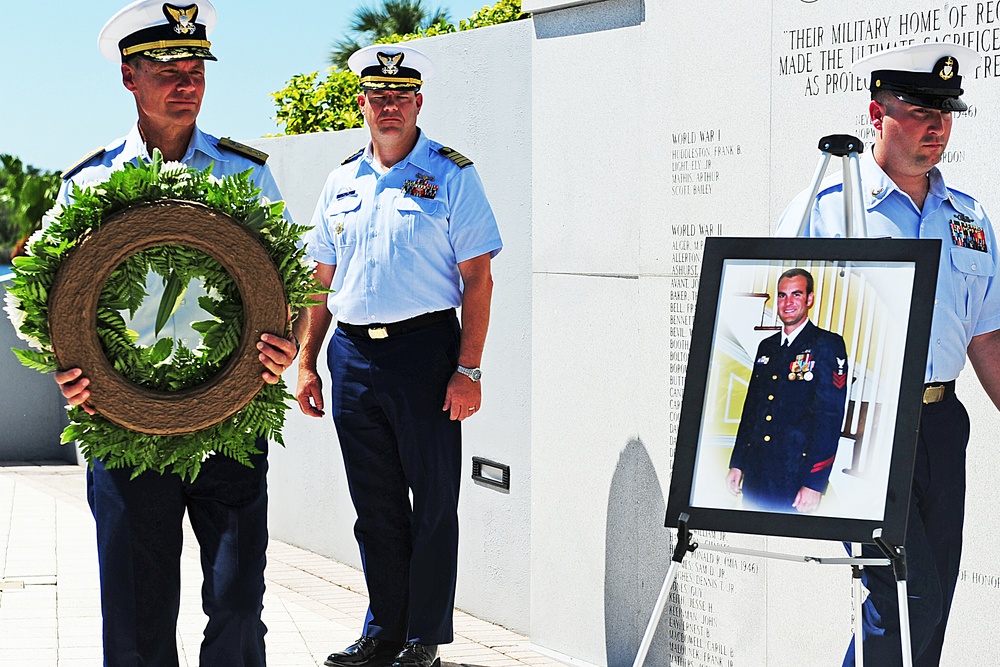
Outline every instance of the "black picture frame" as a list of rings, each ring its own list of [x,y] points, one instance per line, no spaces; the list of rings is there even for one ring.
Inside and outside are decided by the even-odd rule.
[[[681,512],[690,515],[686,525],[691,529],[854,542],[871,542],[873,530],[880,529],[888,542],[901,545],[904,539],[941,243],[934,239],[835,239],[708,237],[705,245],[666,514],[666,526],[676,528]],[[735,442],[734,414],[742,416],[740,365],[744,365],[748,385],[758,349],[753,346],[782,327],[775,309],[777,275],[794,266],[816,273],[815,301],[808,317],[819,326],[842,336],[851,359],[844,423],[829,483],[818,508],[812,513],[774,511],[750,506],[729,491],[724,480],[729,470],[725,439]],[[765,289],[747,287],[747,280],[760,280]],[[753,300],[761,302],[758,316]]]

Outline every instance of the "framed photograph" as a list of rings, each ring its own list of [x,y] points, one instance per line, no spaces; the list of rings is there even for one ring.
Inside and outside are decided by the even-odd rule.
[[[682,511],[690,515],[688,528],[869,543],[876,527],[890,543],[903,544],[940,249],[938,239],[795,239],[710,237],[706,240],[667,508],[666,526],[675,527]]]

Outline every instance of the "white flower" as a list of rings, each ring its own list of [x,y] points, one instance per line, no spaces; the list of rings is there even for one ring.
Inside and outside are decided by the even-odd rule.
[[[35,232],[28,241],[28,247],[37,240],[41,238],[40,232],[57,220],[62,213],[63,207],[61,203],[57,202],[42,216],[41,229]]]
[[[37,339],[22,332],[21,329],[25,320],[26,314],[22,307],[22,303],[20,299],[8,289],[5,295],[5,305],[4,309],[7,313],[9,319],[13,325],[16,333],[19,338],[25,341],[32,347],[41,351],[42,349],[41,343]]]
[[[43,226],[34,232],[33,232],[26,243],[25,247],[29,249],[29,252],[32,245],[41,240],[42,240],[45,235],[45,227],[48,223],[45,222],[43,217]]]
[[[78,184],[82,191],[89,191],[93,194],[98,195],[102,195],[106,193],[105,187],[98,187],[102,185],[106,182],[94,180]]]
[[[177,161],[171,161],[163,164],[160,171],[160,179],[173,184],[182,184],[190,180],[192,171],[189,167],[182,163]]]

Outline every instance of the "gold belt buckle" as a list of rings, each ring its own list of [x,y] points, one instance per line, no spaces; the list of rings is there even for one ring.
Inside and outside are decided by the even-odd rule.
[[[367,332],[371,339],[383,339],[388,338],[388,332],[386,327],[374,327],[368,329]]]
[[[944,398],[946,389],[945,385],[938,385],[936,386],[925,387],[923,395],[923,404],[929,404],[939,402]]]

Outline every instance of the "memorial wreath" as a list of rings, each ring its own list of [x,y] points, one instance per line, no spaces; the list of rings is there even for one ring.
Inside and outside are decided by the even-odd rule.
[[[28,240],[26,255],[13,259],[14,278],[8,286],[6,309],[19,335],[32,349],[13,349],[22,364],[44,373],[79,365],[91,380],[91,402],[98,414],[91,415],[79,407],[68,408],[70,423],[62,435],[62,443],[78,442],[87,461],[99,459],[109,468],[132,467],[134,477],[145,471],[173,472],[193,481],[205,459],[215,452],[249,465],[259,436],[283,444],[280,432],[290,397],[282,380],[273,385],[263,383],[256,344],[261,332],[288,335],[289,314],[315,303],[312,297],[325,291],[314,279],[299,240],[307,228],[287,221],[283,202],[268,202],[252,184],[249,171],[223,178],[173,162],[165,163],[157,150],[150,161],[130,164],[99,184],[73,185],[72,204],[52,212],[53,221]],[[181,340],[162,338],[150,345],[138,345],[138,334],[128,328],[125,312],[133,318],[147,296],[146,285],[150,271],[161,276],[164,286],[156,317],[156,334],[181,304],[189,280],[200,279],[207,294],[197,301],[210,318],[190,325],[202,338],[191,349]]]

